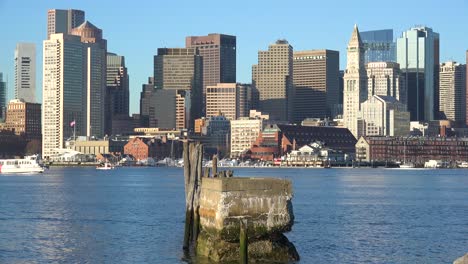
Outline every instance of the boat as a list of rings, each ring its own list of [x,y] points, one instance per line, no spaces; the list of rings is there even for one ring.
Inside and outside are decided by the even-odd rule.
[[[106,162],[101,166],[97,166],[96,169],[101,170],[110,170],[115,168],[115,166],[114,166],[108,162]]]
[[[448,164],[447,163],[440,160],[430,160],[426,162],[425,161],[424,167],[427,168],[447,168],[448,166]]]
[[[41,173],[45,170],[43,166],[39,163],[39,155],[32,155],[30,156],[26,156],[22,159],[0,159],[0,174],[9,173]]]
[[[458,167],[459,168],[468,168],[468,162],[463,162],[459,164]]]
[[[415,168],[415,165],[412,163],[402,163],[404,164],[400,164],[399,167],[399,168],[404,169],[410,169]]]

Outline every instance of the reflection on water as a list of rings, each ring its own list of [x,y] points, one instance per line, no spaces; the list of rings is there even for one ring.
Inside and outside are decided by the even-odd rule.
[[[209,263],[209,261],[185,256],[181,248],[183,235],[184,193],[182,170],[174,168],[123,168],[112,171],[97,171],[92,168],[53,168],[42,175],[0,176],[0,263],[42,263],[47,262],[70,263],[192,263]],[[293,181],[295,196],[293,200],[296,223],[287,235],[296,246],[301,256],[301,263],[449,263],[468,250],[468,172],[461,170],[413,170],[357,169],[257,169],[237,169],[234,175],[243,176],[272,177],[288,178]]]

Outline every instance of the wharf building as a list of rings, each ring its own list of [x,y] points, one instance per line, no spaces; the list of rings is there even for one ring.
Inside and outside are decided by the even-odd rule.
[[[411,121],[428,121],[438,119],[439,101],[439,34],[427,27],[415,27],[403,32],[401,37],[397,39],[397,60],[404,75],[407,91],[408,110],[411,114]]]
[[[439,107],[441,118],[450,120],[462,125],[466,123],[466,85],[466,65],[461,64],[454,62],[447,62],[440,65],[440,96],[439,98],[440,102]]]
[[[34,43],[18,43],[15,50],[15,99],[21,99],[26,102],[35,103],[36,101],[36,48]]]
[[[230,120],[223,115],[219,115],[215,116],[211,116],[207,118],[203,118],[195,120],[195,133],[191,134],[189,139],[201,142],[204,146],[204,151],[205,155],[212,155],[216,154],[221,157],[226,157],[229,153],[230,137],[230,133],[231,129]]]
[[[285,40],[279,40],[274,44],[269,45],[268,51],[258,51],[258,64],[252,66],[252,85],[258,90],[259,96],[259,110],[270,115],[270,119],[277,121],[292,121],[294,107],[293,64],[293,47]]]
[[[236,36],[212,33],[205,36],[190,36],[186,37],[186,48],[197,48],[199,55],[202,56],[203,64],[203,103],[206,100],[207,86],[214,86],[220,83],[236,83]]]
[[[448,162],[463,161],[468,161],[468,138],[460,138],[456,137],[452,138],[438,137],[361,137],[356,144],[356,160],[369,162],[374,161],[384,162],[388,161],[408,163],[412,163],[416,165],[422,165],[429,160],[439,160]]]
[[[193,128],[193,121],[202,116],[203,90],[203,60],[197,48],[159,48],[158,53],[154,58],[154,84],[155,90],[161,89],[166,90],[186,90],[190,91],[190,109],[189,128]]]
[[[126,126],[131,127],[129,115],[129,77],[126,65],[125,64],[125,57],[112,53],[107,53],[106,85],[105,106],[105,134],[110,135],[118,134]]]
[[[293,83],[295,91],[294,102],[294,122],[298,123],[307,118],[316,118],[333,117],[338,114],[336,110],[339,104],[339,52],[331,50],[311,50],[307,51],[293,51]]]
[[[231,157],[240,157],[250,149],[262,130],[264,122],[263,119],[257,118],[256,119],[244,117],[239,119],[230,121],[231,129],[230,149],[230,153]]]
[[[253,89],[250,84],[228,83],[219,83],[214,86],[207,86],[206,93],[206,117],[217,116],[221,112],[228,120],[234,120],[243,117],[248,117],[253,104]]]
[[[12,131],[17,135],[24,136],[28,140],[37,139],[41,140],[41,104],[35,103],[27,102],[21,99],[14,99],[9,102],[6,113],[6,117],[5,128]]]
[[[393,39],[393,29],[385,29],[381,30],[364,31],[360,32],[360,36],[364,46],[364,61],[365,65],[372,62],[396,62],[396,44]]]

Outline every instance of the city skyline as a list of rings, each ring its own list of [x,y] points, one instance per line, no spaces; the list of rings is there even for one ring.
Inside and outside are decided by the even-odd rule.
[[[462,1],[457,1],[450,7],[443,5],[424,6],[421,1],[406,3],[407,9],[389,7],[388,12],[382,13],[369,1],[359,4],[366,8],[359,9],[350,3],[342,3],[339,9],[328,3],[315,4],[299,1],[290,6],[283,6],[274,2],[267,13],[261,12],[261,3],[249,3],[251,8],[244,10],[242,2],[230,8],[230,12],[218,18],[219,22],[213,23],[209,16],[200,16],[198,12],[223,12],[224,6],[209,0],[203,3],[187,3],[187,8],[179,10],[169,3],[147,3],[140,8],[126,3],[117,6],[104,3],[64,3],[60,1],[53,0],[21,5],[13,1],[0,1],[0,22],[10,24],[0,51],[0,70],[8,80],[8,99],[12,99],[14,94],[14,50],[17,42],[34,42],[37,47],[37,58],[42,58],[42,42],[47,36],[47,10],[52,9],[77,9],[85,11],[88,17],[104,31],[104,38],[109,40],[108,51],[117,53],[126,57],[130,77],[130,113],[138,113],[138,101],[140,88],[152,74],[152,58],[160,47],[184,47],[184,41],[187,36],[206,35],[210,33],[219,33],[237,36],[237,82],[251,83],[251,66],[257,62],[257,53],[280,38],[286,38],[295,50],[326,49],[338,50],[340,54],[340,69],[344,70],[346,61],[346,48],[350,29],[355,22],[362,31],[385,29],[393,29],[395,40],[405,31],[417,24],[424,24],[440,34],[441,42],[441,62],[452,60],[463,63],[465,59],[466,46],[455,25],[463,25],[463,11],[468,4]],[[37,101],[41,101],[42,93],[42,67],[37,66]],[[22,18],[22,23],[7,23],[20,14]],[[289,12],[288,20],[281,19],[275,22],[274,18]],[[335,22],[323,24],[331,13]],[[240,13],[251,18],[245,21],[238,19]],[[177,21],[168,18],[176,14],[181,19]],[[441,18],[450,14],[450,20]],[[166,26],[171,20],[171,27]],[[417,7],[419,12],[413,12]],[[394,19],[398,15],[399,20]]]

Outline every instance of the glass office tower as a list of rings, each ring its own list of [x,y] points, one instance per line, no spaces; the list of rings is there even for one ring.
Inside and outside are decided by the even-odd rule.
[[[360,32],[361,39],[364,45],[364,63],[366,64],[370,62],[396,62],[396,46],[393,40],[393,29],[385,29],[381,30],[368,31]]]

